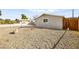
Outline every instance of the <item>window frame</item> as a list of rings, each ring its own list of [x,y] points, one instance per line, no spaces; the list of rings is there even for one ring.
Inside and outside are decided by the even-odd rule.
[[[48,19],[43,19],[44,24],[45,23],[48,22]]]

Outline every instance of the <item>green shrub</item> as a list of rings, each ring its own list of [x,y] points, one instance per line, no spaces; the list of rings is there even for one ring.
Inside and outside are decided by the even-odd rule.
[[[17,22],[14,20],[10,20],[6,19],[8,20],[0,20],[0,24],[13,24]]]

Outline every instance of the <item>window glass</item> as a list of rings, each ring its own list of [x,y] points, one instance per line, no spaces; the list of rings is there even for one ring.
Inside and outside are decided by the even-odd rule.
[[[43,22],[48,22],[48,19],[44,19]]]

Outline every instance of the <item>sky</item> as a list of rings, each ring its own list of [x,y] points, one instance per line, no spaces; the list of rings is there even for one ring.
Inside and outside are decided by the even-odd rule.
[[[7,19],[12,19],[13,20],[17,18],[18,19],[22,18],[21,17],[21,14],[25,14],[28,18],[32,19],[37,16],[39,16],[39,15],[44,13],[48,14],[57,15],[68,17],[72,17],[72,9],[1,9],[2,13],[2,17],[1,15],[0,18]],[[79,16],[79,9],[74,9],[74,16],[77,17]]]

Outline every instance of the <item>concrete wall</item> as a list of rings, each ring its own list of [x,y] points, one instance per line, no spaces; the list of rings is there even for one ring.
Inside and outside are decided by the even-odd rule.
[[[42,16],[37,18],[35,22],[37,28],[38,27],[50,28],[59,29],[63,29],[63,17],[54,16],[48,15],[44,15]],[[48,19],[48,22],[43,22],[44,19]]]

